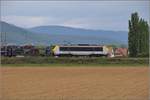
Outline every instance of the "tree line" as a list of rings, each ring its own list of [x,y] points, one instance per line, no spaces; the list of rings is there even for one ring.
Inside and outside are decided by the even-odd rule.
[[[140,19],[137,12],[131,14],[131,19],[129,21],[129,26],[128,39],[129,55],[131,57],[148,57],[149,55],[149,27],[148,22],[141,18]]]

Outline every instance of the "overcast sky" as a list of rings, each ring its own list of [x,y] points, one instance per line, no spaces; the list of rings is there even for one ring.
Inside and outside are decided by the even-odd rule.
[[[83,28],[90,29],[100,29],[107,30],[124,31],[128,31],[128,21],[132,12],[138,12],[141,17],[148,21],[149,21],[149,17],[150,1],[147,0],[143,1],[130,1],[126,0],[128,1],[1,1],[1,16],[2,20],[12,24],[26,28],[43,25],[59,25],[66,26]]]

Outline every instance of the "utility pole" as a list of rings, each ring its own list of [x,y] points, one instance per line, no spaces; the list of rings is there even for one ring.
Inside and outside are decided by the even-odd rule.
[[[25,46],[27,43],[27,37],[26,32],[24,33],[25,37]]]
[[[3,41],[2,34],[4,33],[1,33],[1,46],[3,46]]]
[[[0,51],[2,52],[3,45],[2,42],[3,44],[2,33],[1,31],[1,41],[0,39],[1,43],[0,45],[1,47]],[[1,57],[1,52],[0,55]]]
[[[5,52],[5,57],[7,54],[7,49],[6,36],[6,32],[4,32],[4,40]]]

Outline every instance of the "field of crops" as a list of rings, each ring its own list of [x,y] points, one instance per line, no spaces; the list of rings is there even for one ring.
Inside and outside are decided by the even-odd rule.
[[[77,66],[71,67],[34,67],[30,66],[26,67],[12,67],[6,66],[8,67],[2,67],[1,70],[1,77],[2,95],[0,99],[1,100],[148,100],[148,87],[149,89],[148,82],[148,67],[130,67],[132,66],[126,67],[75,67]]]

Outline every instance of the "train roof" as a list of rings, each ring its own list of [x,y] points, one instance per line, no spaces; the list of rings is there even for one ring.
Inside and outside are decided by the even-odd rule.
[[[103,47],[103,45],[58,45],[56,46],[63,47]]]

